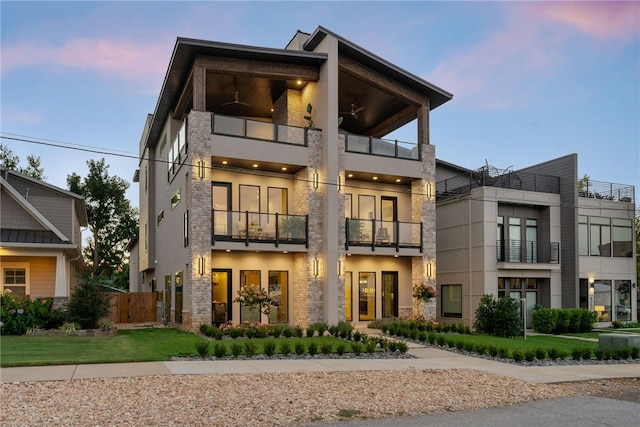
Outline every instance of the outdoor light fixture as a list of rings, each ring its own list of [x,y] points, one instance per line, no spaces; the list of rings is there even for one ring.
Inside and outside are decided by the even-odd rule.
[[[319,178],[318,173],[314,171],[313,174],[312,178],[313,186],[314,189],[318,189],[319,183]]]
[[[338,260],[338,276],[341,277],[344,275],[344,263],[342,260]]]
[[[337,188],[339,192],[342,190],[342,179],[340,175],[338,175],[337,180]]]
[[[428,183],[426,185],[426,196],[429,201],[432,197],[432,190],[431,185],[432,184]]]
[[[317,277],[319,274],[319,260],[317,259],[313,259],[312,264],[312,271],[313,275]]]
[[[205,267],[205,261],[204,257],[199,257],[198,263],[199,273],[201,276],[204,275]]]
[[[430,260],[427,264],[427,277],[430,278],[431,278],[432,274],[432,264]]]
[[[200,160],[198,162],[198,175],[200,179],[203,179],[205,176],[205,162]]]

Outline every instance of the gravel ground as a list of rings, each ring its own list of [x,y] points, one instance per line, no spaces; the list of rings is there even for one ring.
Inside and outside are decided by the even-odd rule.
[[[613,380],[558,384],[533,384],[505,377],[468,370],[409,370],[403,371],[329,372],[228,375],[153,376],[149,377],[117,378],[49,382],[3,384],[0,424],[4,426],[182,426],[291,426],[317,422],[328,422],[348,418],[378,418],[415,415],[510,405],[542,399],[599,393],[615,398],[615,393],[633,396],[638,400],[639,380]]]

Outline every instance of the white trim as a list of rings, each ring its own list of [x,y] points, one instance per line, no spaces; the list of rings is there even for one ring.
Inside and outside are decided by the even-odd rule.
[[[72,241],[43,215],[38,210],[1,176],[0,177],[0,186],[5,187],[8,193],[13,199],[30,213],[34,219],[40,223],[44,227],[51,231],[64,241]]]

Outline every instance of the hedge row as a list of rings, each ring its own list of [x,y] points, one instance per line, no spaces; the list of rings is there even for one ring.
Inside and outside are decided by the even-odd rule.
[[[532,318],[532,326],[535,332],[549,334],[578,333],[590,332],[597,320],[597,313],[581,308],[568,308],[564,309],[552,308],[540,308],[533,311]]]

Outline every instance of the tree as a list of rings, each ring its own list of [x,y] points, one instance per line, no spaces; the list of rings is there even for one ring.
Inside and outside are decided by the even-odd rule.
[[[96,329],[101,318],[105,317],[109,314],[110,306],[110,298],[108,294],[101,291],[99,287],[100,283],[97,277],[90,274],[90,272],[82,272],[77,285],[74,289],[67,306],[70,320],[79,325],[81,329]]]
[[[585,174],[582,178],[579,179],[577,185],[579,194],[586,194],[591,183],[589,174]]]
[[[129,200],[124,197],[129,185],[125,180],[116,176],[109,176],[108,171],[109,167],[102,158],[100,161],[88,160],[89,174],[83,179],[76,173],[67,176],[67,182],[70,191],[83,196],[86,202],[89,227],[91,235],[83,252],[87,265],[91,268],[94,275],[107,279],[112,278],[118,268],[125,264],[125,248],[127,243],[137,232],[137,210],[131,207]]]
[[[20,160],[19,156],[15,155],[11,149],[0,143],[0,165],[5,168],[16,171],[25,175],[30,176],[36,179],[43,181],[46,179],[41,163],[40,156],[27,155],[27,167],[23,168],[19,166]]]

